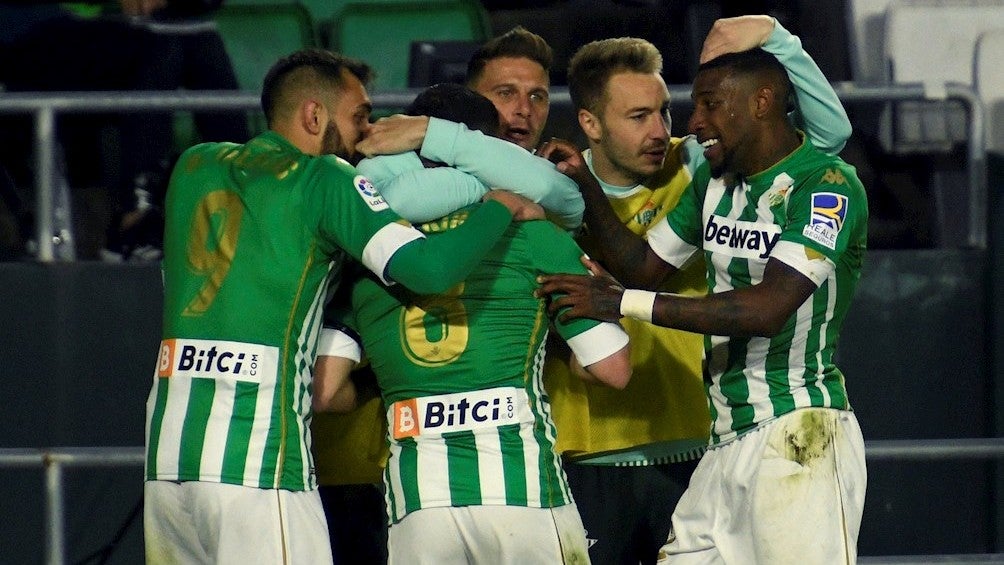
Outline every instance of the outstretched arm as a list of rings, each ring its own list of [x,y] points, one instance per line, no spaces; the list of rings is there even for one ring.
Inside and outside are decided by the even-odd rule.
[[[786,69],[795,91],[799,106],[794,116],[797,127],[803,129],[812,145],[829,154],[836,154],[843,148],[853,129],[845,110],[830,83],[811,57],[804,50],[798,37],[792,34],[772,17],[763,15],[748,15],[717,20],[705,40],[700,58],[703,63],[725,53],[742,51],[759,47],[774,55]]]
[[[615,280],[588,263],[591,270],[600,273],[593,276],[559,275],[539,277],[541,285],[537,292],[541,295],[559,293],[564,294],[554,298],[549,307],[553,315],[565,308],[569,309],[558,315],[558,320],[580,317],[614,321],[625,315],[658,325],[707,335],[756,336],[770,337],[776,335],[795,311],[816,290],[816,285],[806,276],[779,260],[771,258],[767,263],[762,281],[754,286],[698,297],[688,297],[672,294],[626,289]]]
[[[405,219],[413,223],[427,222],[441,217],[460,208],[479,202],[490,189],[473,176],[451,167],[440,167],[426,168],[416,153],[409,152],[393,155],[384,155],[363,159],[356,168],[375,185],[392,209]]]
[[[369,134],[357,147],[367,156],[391,154],[416,150],[425,158],[442,163],[474,176],[486,186],[502,186],[539,204],[552,213],[557,223],[568,229],[578,227],[582,222],[583,204],[575,183],[557,171],[554,165],[545,159],[536,156],[509,142],[467,129],[464,125],[434,118],[407,116],[394,116],[380,119],[373,125]],[[438,200],[437,208],[457,209],[463,205],[452,200],[454,196],[424,190],[421,198]]]
[[[515,194],[500,190],[493,190],[485,195],[486,202],[481,206],[461,225],[433,238],[422,238],[411,241],[397,249],[389,259],[386,270],[391,279],[399,282],[418,294],[429,294],[442,293],[465,278],[495,244],[512,220],[543,219],[543,211],[541,207]]]

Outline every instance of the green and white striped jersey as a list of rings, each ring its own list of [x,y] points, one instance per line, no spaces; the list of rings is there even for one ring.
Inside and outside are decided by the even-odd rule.
[[[278,134],[268,132],[243,145],[223,143],[199,145],[185,152],[177,164],[167,196],[165,241],[163,343],[147,406],[146,480],[206,481],[298,491],[316,488],[310,447],[311,374],[328,281],[336,276],[344,251],[359,259],[375,273],[382,273],[395,250],[423,235],[395,215],[369,183],[347,163],[333,156],[313,157],[303,154]]]
[[[542,381],[544,347],[549,325],[544,301],[533,297],[536,275],[565,272],[586,274],[579,260],[581,251],[569,235],[547,221],[515,223],[465,281],[442,295],[416,296],[395,287],[385,288],[370,277],[358,281],[352,292],[353,321],[378,380],[387,410],[390,456],[385,474],[389,517],[393,523],[417,509],[444,506],[496,505],[555,507],[572,502],[560,459],[554,451],[555,431]],[[627,335],[617,325],[579,318],[566,324],[555,322],[556,329],[585,365],[611,355],[627,344]],[[420,228],[432,238],[466,220],[468,210],[462,210]]]
[[[866,246],[867,197],[853,167],[834,156],[825,155],[804,140],[799,149],[769,169],[728,187],[721,179],[712,179],[707,162],[696,171],[694,181],[670,216],[649,232],[649,245],[662,259],[679,268],[696,252],[703,250],[706,262],[709,292],[719,293],[760,283],[768,258],[778,259],[811,279],[818,287],[787,321],[782,331],[773,338],[705,336],[705,382],[712,416],[711,445],[727,441],[771,419],[801,407],[850,408],[842,374],[834,364],[833,357],[840,329],[858,279]]]

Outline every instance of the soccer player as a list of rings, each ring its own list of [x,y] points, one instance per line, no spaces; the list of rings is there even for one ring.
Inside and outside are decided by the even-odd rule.
[[[371,106],[364,86],[371,72],[365,64],[321,50],[304,50],[279,60],[265,77],[261,103],[270,129],[246,144],[214,143],[198,145],[183,153],[173,173],[167,199],[165,234],[163,340],[147,406],[145,529],[147,559],[152,563],[259,562],[331,563],[331,555],[313,473],[308,426],[311,402],[310,368],[313,364],[323,300],[346,255],[361,261],[383,284],[395,280],[420,292],[443,292],[465,279],[516,216],[537,214],[536,206],[514,195],[494,190],[465,226],[432,240],[390,211],[378,192],[343,159],[354,157],[356,144],[368,131]]]
[[[626,318],[621,322],[631,337],[634,378],[624,391],[586,386],[569,371],[557,345],[550,347],[545,373],[558,433],[557,449],[565,456],[565,469],[590,538],[596,542],[589,548],[593,562],[615,564],[653,563],[671,527],[670,516],[706,446],[710,420],[701,372],[702,338],[697,334]],[[618,222],[643,238],[674,207],[691,182],[693,173],[705,159],[697,139],[671,137],[668,111],[670,98],[661,74],[662,58],[653,44],[638,38],[613,38],[590,43],[579,49],[569,64],[569,90],[589,147],[582,155],[616,213]],[[706,38],[706,53],[744,50],[760,45],[783,61],[793,84],[799,111],[794,117],[804,123],[808,141],[829,154],[838,152],[850,134],[850,123],[834,91],[796,38],[767,15],[720,19]],[[663,291],[695,296],[707,293],[703,261],[698,259],[683,267],[682,272],[658,288]],[[609,236],[604,226],[587,223],[580,244],[591,257],[604,264],[609,257],[601,243]]]
[[[467,86],[491,100],[500,114],[503,129],[500,137],[531,151],[537,148],[549,114],[549,104],[550,68],[553,61],[553,51],[544,39],[519,25],[508,32],[487,41],[472,57],[468,64],[466,82]]]
[[[352,292],[353,322],[378,380],[386,406],[391,452],[386,477],[390,518],[389,550],[391,563],[488,562],[539,563],[588,561],[585,534],[553,448],[554,431],[540,377],[548,325],[543,303],[533,297],[535,273],[585,271],[577,259],[581,252],[569,235],[548,222],[529,222],[510,232],[473,274],[447,294],[424,296],[378,290],[370,276],[357,283]],[[615,324],[587,322],[575,328],[558,322],[555,329],[572,345],[577,375],[621,388],[630,375],[626,334]],[[462,104],[465,114],[495,112],[492,102],[470,91],[448,87],[454,108]],[[433,238],[466,221],[470,210],[465,209],[421,225]],[[408,178],[416,181],[422,176],[413,172]],[[435,108],[422,110],[442,116]]]
[[[550,217],[570,229],[580,224],[584,205],[575,182],[555,169],[555,165],[495,136],[501,133],[499,114],[490,101],[460,84],[439,84],[420,93],[404,113],[411,116],[425,116],[423,144],[414,151],[362,160],[356,167],[376,185],[393,210],[412,222],[425,222],[479,201],[491,186],[504,182],[509,189],[557,210]],[[321,498],[325,508],[335,558],[355,562],[364,555],[369,563],[385,562],[387,530],[383,499],[380,489],[382,467],[386,460],[384,409],[378,397],[369,397],[365,386],[358,399],[353,385],[335,389],[314,387],[315,408],[323,412],[350,409],[349,413],[317,414],[313,421],[315,459]],[[323,335],[317,365],[336,364],[343,362]],[[457,165],[425,169],[425,164],[441,164],[441,160]],[[360,379],[342,381],[348,386]],[[371,372],[363,368],[357,376]],[[438,160],[422,157],[423,153]]]
[[[688,126],[704,150],[705,161],[677,206],[648,232],[647,242],[622,224],[598,184],[590,184],[586,163],[564,164],[584,188],[588,224],[602,229],[608,268],[633,290],[602,274],[591,277],[561,276],[542,277],[541,293],[565,293],[552,302],[552,310],[571,308],[558,318],[582,317],[615,320],[623,316],[705,335],[705,376],[712,421],[710,443],[672,517],[673,528],[659,560],[668,563],[854,563],[866,482],[863,438],[848,400],[842,372],[833,364],[836,341],[858,278],[866,244],[867,198],[852,166],[815,148],[786,115],[793,90],[787,73],[776,57],[759,48],[720,56],[700,65],[693,89],[695,108]],[[700,298],[636,288],[653,289],[695,257],[703,255],[710,294]]]

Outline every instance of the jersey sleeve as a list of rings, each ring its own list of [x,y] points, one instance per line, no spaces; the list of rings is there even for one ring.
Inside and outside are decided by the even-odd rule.
[[[774,30],[762,48],[776,57],[786,69],[795,91],[798,103],[798,111],[794,117],[797,126],[804,130],[809,140],[815,147],[828,154],[835,155],[843,148],[851,134],[852,127],[845,110],[830,83],[814,61],[802,47],[800,39],[791,33],[775,20]]]
[[[411,222],[420,223],[439,218],[460,208],[479,202],[489,188],[473,176],[451,167],[440,167],[426,168],[415,152],[401,154],[375,157],[361,161],[358,169],[370,179],[394,211]]]
[[[318,165],[321,169],[315,172],[316,184],[309,192],[311,198],[320,198],[311,206],[320,213],[318,229],[323,240],[339,247],[358,260],[374,273],[383,278],[391,257],[402,247],[425,236],[392,210],[371,182],[348,164],[333,157],[322,157]]]
[[[410,151],[402,153],[389,155],[381,155],[361,160],[356,166],[357,170],[382,190],[383,186],[391,179],[407,172],[422,168],[424,167],[416,152]]]
[[[650,248],[666,263],[678,269],[682,268],[690,259],[702,249],[702,216],[701,199],[698,194],[698,186],[706,187],[709,179],[708,165],[704,163],[695,173],[676,206],[647,232],[647,241]]]
[[[395,281],[420,294],[442,292],[466,277],[498,240],[512,220],[512,215],[504,205],[494,200],[487,202],[472,213],[468,222],[431,240],[394,212],[371,182],[347,163],[338,159],[322,157],[319,166],[342,168],[339,172],[326,169],[314,172],[319,179],[309,192],[322,194],[325,200],[314,202],[311,208],[319,210],[321,239],[346,251],[387,284]]]
[[[356,333],[346,326],[331,326],[325,325],[322,329],[318,342],[317,351],[317,356],[330,356],[347,358],[357,363],[361,360],[361,340]]]
[[[525,150],[510,142],[467,129],[464,125],[430,117],[428,129],[421,150],[421,155],[429,159],[447,164],[472,175],[490,188],[501,188],[512,191],[540,204],[551,213],[563,228],[572,229],[580,226],[585,207],[583,200],[575,182],[557,170],[554,164]]]
[[[585,318],[577,318],[565,323],[555,318],[553,322],[556,331],[567,343],[582,365],[587,366],[614,354],[628,344],[628,336],[618,324]],[[533,254],[535,269],[542,274],[558,274],[563,273],[585,275],[590,274],[580,261],[583,252],[571,237],[549,222],[528,222],[526,226],[534,240],[531,248],[538,251]]]
[[[786,210],[787,224],[780,235],[778,243],[771,252],[771,257],[779,260],[802,273],[818,286],[833,272],[839,259],[855,243],[867,222],[867,202],[863,188],[853,172],[837,166],[814,172],[813,178],[801,184],[789,197]]]

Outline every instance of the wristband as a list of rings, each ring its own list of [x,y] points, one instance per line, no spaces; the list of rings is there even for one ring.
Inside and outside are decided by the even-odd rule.
[[[653,314],[654,304],[657,293],[649,291],[634,289],[627,289],[623,292],[620,304],[620,313],[625,316],[651,323]]]

